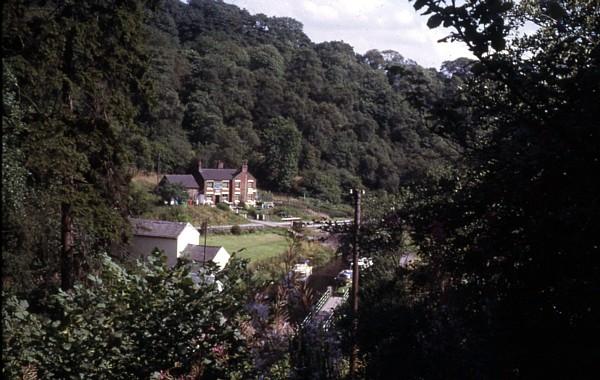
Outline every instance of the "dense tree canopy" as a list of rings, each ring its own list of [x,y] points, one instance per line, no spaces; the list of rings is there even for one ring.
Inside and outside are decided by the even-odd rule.
[[[467,42],[479,59],[472,66],[474,77],[469,87],[474,111],[472,124],[446,125],[443,130],[459,138],[471,135],[468,166],[412,189],[392,204],[396,211],[374,218],[375,225],[368,228],[364,249],[381,255],[382,266],[365,281],[360,338],[367,364],[367,378],[388,378],[397,371],[393,358],[404,358],[402,365],[407,378],[552,378],[591,375],[599,353],[594,337],[598,332],[598,296],[600,269],[597,214],[599,189],[594,177],[599,168],[600,143],[598,128],[600,98],[596,84],[600,83],[599,10],[595,1],[507,2],[469,2],[457,7],[453,2],[417,1],[414,6],[431,14],[429,24],[433,27],[442,24],[456,28],[453,37]],[[398,264],[397,255],[409,251],[418,253],[419,261],[411,272]],[[529,35],[520,34],[515,28],[527,20],[539,27]]]

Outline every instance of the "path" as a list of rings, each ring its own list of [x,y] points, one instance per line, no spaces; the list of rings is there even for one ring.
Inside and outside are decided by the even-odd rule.
[[[313,318],[313,323],[316,324],[321,325],[329,319],[332,315],[335,310],[345,302],[346,298],[338,296],[333,296],[328,298],[324,305],[322,307],[316,314]]]
[[[301,328],[311,327],[326,330],[331,326],[335,310],[343,304],[348,299],[349,287],[342,296],[334,296],[330,286],[318,302],[315,305],[313,309],[306,317],[301,324]]]

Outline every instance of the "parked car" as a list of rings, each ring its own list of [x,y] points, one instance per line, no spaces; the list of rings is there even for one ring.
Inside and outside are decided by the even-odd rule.
[[[336,282],[340,283],[341,284],[346,284],[352,281],[352,275],[353,271],[350,269],[347,269],[340,271],[338,275],[335,278]]]
[[[303,262],[295,264],[290,273],[289,276],[297,281],[307,281],[312,274],[312,269],[313,269],[308,260],[301,261]]]
[[[362,257],[358,259],[358,265],[360,269],[365,269],[371,267],[373,264],[373,260],[370,258],[366,257]],[[352,263],[351,261],[350,266],[353,267],[353,262]]]

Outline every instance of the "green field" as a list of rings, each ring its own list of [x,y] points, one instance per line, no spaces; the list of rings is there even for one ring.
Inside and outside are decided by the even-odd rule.
[[[245,248],[245,250],[239,253],[238,257],[248,259],[252,261],[258,261],[277,256],[287,249],[288,244],[284,236],[271,232],[257,232],[248,234],[236,235],[227,234],[221,235],[208,235],[207,240],[207,245],[218,246],[224,246],[229,253]],[[204,244],[202,235],[199,243]]]

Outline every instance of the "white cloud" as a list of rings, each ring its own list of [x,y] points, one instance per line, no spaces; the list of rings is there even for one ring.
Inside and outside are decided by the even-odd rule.
[[[402,25],[406,25],[409,24],[415,20],[415,14],[404,9],[405,10],[401,10],[394,13],[394,17],[395,21]]]
[[[370,49],[395,50],[404,56],[410,58],[427,67],[439,67],[443,61],[455,59],[462,56],[472,57],[463,43],[436,43],[450,32],[441,28],[431,30],[426,26],[427,16],[419,16],[408,1],[386,0],[227,0],[224,1],[246,9],[251,13],[263,13],[270,16],[291,17],[303,23],[305,32],[313,42],[319,42],[335,40],[342,40],[353,46],[358,53],[363,53]]]
[[[303,7],[313,19],[328,22],[326,21],[337,20],[339,17],[339,13],[336,8],[328,5],[318,4],[316,2],[307,0],[303,2]]]

